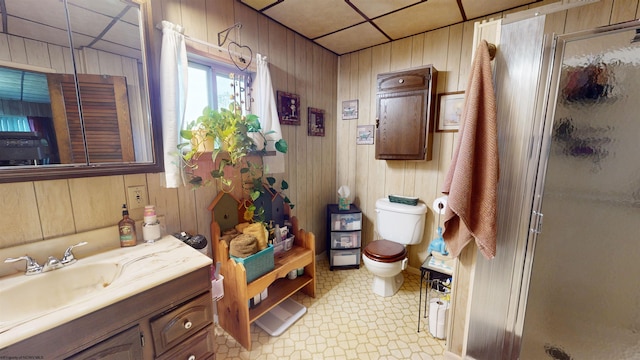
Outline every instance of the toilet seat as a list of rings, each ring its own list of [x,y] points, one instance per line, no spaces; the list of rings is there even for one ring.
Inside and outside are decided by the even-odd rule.
[[[391,263],[400,261],[406,258],[407,252],[406,248],[402,245],[398,243],[382,239],[384,240],[376,240],[370,243],[364,248],[363,253],[365,256],[374,261],[385,263]]]

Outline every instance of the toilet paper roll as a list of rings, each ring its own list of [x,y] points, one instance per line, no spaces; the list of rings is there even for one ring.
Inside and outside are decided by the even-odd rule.
[[[431,335],[439,339],[446,339],[446,320],[449,306],[449,302],[435,298],[431,300],[429,306],[429,330]]]
[[[443,215],[447,206],[447,202],[448,196],[441,196],[443,197],[436,198],[433,203],[432,206],[434,212]]]

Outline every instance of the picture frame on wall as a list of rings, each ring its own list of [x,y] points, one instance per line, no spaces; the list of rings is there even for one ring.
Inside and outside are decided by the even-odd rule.
[[[358,100],[356,99],[354,100],[347,100],[342,102],[342,118],[343,120],[347,120],[358,119]]]
[[[465,97],[465,91],[460,91],[456,92],[443,93],[438,95],[438,111],[436,132],[453,132],[458,131],[460,124]]]
[[[325,123],[324,110],[308,107],[308,136],[325,136]]]
[[[357,132],[356,145],[370,145],[374,144],[374,134],[375,132],[374,125],[357,125]]]
[[[280,124],[287,125],[300,125],[300,102],[299,95],[286,92],[282,91],[277,91],[277,108]]]

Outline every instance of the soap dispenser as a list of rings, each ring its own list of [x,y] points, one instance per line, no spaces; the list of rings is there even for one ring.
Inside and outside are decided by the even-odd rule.
[[[126,204],[123,204],[122,209],[122,214],[123,218],[118,224],[119,233],[120,241],[120,246],[125,247],[136,246],[137,240],[135,225],[135,221],[129,218],[128,208],[127,210]]]

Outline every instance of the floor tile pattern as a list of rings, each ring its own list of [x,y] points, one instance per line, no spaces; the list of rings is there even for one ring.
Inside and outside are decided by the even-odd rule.
[[[291,297],[307,307],[307,313],[282,334],[276,338],[271,336],[255,324],[251,324],[252,350],[248,351],[241,346],[219,326],[216,327],[216,359],[253,359],[257,360],[278,359],[419,359],[439,360],[443,358],[445,342],[432,337],[429,332],[427,318],[421,319],[420,332],[417,332],[419,288],[419,275],[404,272],[405,280],[403,285],[395,296],[384,298],[373,294],[371,288],[371,275],[365,267],[330,271],[328,261],[324,257],[317,262],[317,285],[316,298],[311,298],[299,292]]]

